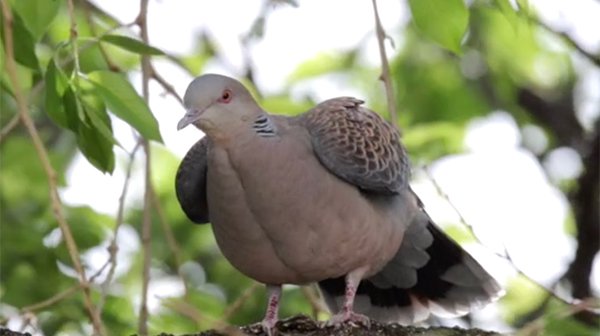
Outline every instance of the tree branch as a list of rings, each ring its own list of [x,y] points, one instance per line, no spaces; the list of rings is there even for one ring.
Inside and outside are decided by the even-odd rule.
[[[388,60],[386,54],[384,41],[386,40],[386,35],[380,20],[377,5],[377,0],[372,0],[373,10],[374,10],[376,34],[377,38],[382,69],[382,73],[380,77],[384,84],[386,95],[389,115],[390,114],[390,122],[398,129],[399,129],[397,122],[397,111],[395,97],[390,72]]]
[[[517,102],[542,124],[552,130],[555,135],[557,140],[560,145],[571,147],[581,154],[584,150],[585,146],[584,137],[584,130],[575,116],[573,97],[571,94],[557,97],[553,97],[551,101],[547,100],[531,90],[526,88],[519,88],[517,95]]]
[[[150,277],[151,255],[151,242],[152,222],[151,213],[153,194],[151,175],[151,154],[149,140],[143,139],[142,144],[145,154],[145,185],[144,204],[142,224],[143,267],[142,301],[140,306],[138,326],[138,332],[143,336],[148,336],[148,314],[147,299]],[[148,0],[141,0],[139,14],[135,21],[139,27],[142,41],[148,45],[149,41],[147,23]],[[142,77],[142,92],[144,100],[148,105],[149,99],[149,82],[151,74],[151,67],[148,55],[141,55]]]
[[[594,259],[600,248],[600,216],[598,216],[598,205],[600,202],[600,119],[596,124],[596,129],[587,148],[587,155],[583,156],[584,171],[577,181],[578,188],[570,197],[573,208],[577,230],[577,240],[578,244],[574,260],[570,265],[565,277],[570,283],[572,287],[572,293],[575,298],[584,299],[592,296],[590,281],[590,275],[592,270]]]

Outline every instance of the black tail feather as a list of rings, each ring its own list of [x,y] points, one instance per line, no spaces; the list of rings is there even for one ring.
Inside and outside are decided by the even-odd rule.
[[[500,289],[492,277],[464,250],[431,222],[424,212],[421,221],[426,220],[426,230],[415,229],[407,231],[406,237],[395,258],[381,271],[372,277],[361,281],[357,290],[357,301],[355,301],[355,310],[376,319],[401,321],[410,323],[425,318],[431,313],[442,316],[466,314],[473,306],[480,306],[496,298]],[[337,310],[341,305],[345,289],[345,277],[321,280],[319,286],[330,308]],[[407,256],[414,255],[411,251],[419,249],[425,252],[429,258],[421,267],[409,267],[418,263],[407,260]],[[427,246],[419,246],[416,241],[427,242]],[[416,281],[410,281],[414,276],[409,272],[416,272]],[[403,279],[398,281],[394,285],[394,279]],[[432,237],[422,237],[428,234]]]

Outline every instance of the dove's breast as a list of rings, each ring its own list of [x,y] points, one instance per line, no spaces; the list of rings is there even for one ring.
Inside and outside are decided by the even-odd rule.
[[[289,128],[279,136],[254,139],[236,138],[242,143],[229,147],[215,145],[210,154],[207,184],[209,210],[217,241],[224,254],[237,269],[262,283],[306,283],[344,275],[358,267],[368,266],[372,274],[382,268],[398,249],[405,227],[403,218],[398,212],[395,196],[375,200],[366,197],[355,187],[338,178],[323,167],[313,153],[308,135],[304,130]]]

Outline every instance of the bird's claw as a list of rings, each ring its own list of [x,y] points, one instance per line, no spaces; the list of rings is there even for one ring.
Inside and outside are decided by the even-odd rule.
[[[277,319],[273,319],[265,318],[261,323],[261,325],[264,331],[268,336],[271,336],[275,335],[275,326],[277,322]]]
[[[351,311],[344,311],[334,315],[327,321],[326,326],[337,326],[346,322],[353,322],[361,324],[367,327],[370,327],[370,320],[367,316]]]

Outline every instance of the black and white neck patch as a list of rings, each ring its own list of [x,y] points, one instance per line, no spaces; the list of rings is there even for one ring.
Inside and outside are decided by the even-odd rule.
[[[277,130],[275,125],[268,115],[263,114],[258,116],[254,122],[252,126],[255,131],[259,136],[264,137],[273,137],[277,135]]]

